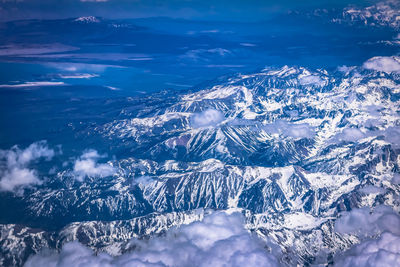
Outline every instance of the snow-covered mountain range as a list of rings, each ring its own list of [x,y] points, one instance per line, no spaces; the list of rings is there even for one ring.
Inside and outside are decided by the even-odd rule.
[[[205,209],[239,210],[246,216],[246,227],[266,240],[271,240],[284,251],[281,261],[287,264],[300,264],[329,263],[335,253],[349,247],[359,240],[353,236],[344,236],[334,231],[334,222],[341,212],[365,206],[389,205],[399,212],[400,90],[400,75],[357,67],[343,67],[334,72],[285,66],[279,69],[267,68],[258,73],[232,76],[219,79],[207,87],[178,95],[163,94],[162,101],[155,95],[143,100],[145,108],[140,111],[120,111],[131,114],[132,118],[112,121],[91,129],[102,136],[105,143],[126,151],[126,158],[108,162],[117,171],[114,175],[103,178],[87,177],[80,183],[68,169],[57,173],[53,186],[33,191],[29,194],[8,196],[10,205],[23,205],[30,218],[18,217],[20,224],[2,224],[1,229],[2,264],[19,265],[30,255],[45,247],[60,248],[66,241],[77,240],[95,249],[118,255],[129,249],[129,239],[136,237],[143,237],[161,233],[171,227],[201,219]]]
[[[88,134],[98,135],[104,144],[124,153],[125,158],[111,160],[107,164],[115,173],[101,178],[91,175],[82,179],[75,179],[76,173],[67,168],[57,173],[49,186],[32,190],[23,195],[7,195],[7,202],[17,207],[22,207],[29,216],[13,218],[19,223],[1,224],[1,264],[20,265],[30,255],[46,247],[60,249],[64,243],[76,240],[96,250],[118,255],[133,249],[129,240],[161,234],[171,227],[199,220],[211,210],[235,210],[245,214],[246,228],[282,251],[280,263],[290,265],[331,264],[335,254],[359,242],[359,237],[352,235],[344,235],[335,231],[335,221],[344,212],[363,207],[390,206],[399,213],[400,174],[400,75],[395,71],[389,73],[372,69],[369,64],[362,67],[342,67],[335,71],[314,70],[298,67],[266,68],[257,73],[235,75],[221,78],[202,88],[179,94],[155,94],[141,100],[141,109],[120,110],[126,119],[116,118],[86,130]]]

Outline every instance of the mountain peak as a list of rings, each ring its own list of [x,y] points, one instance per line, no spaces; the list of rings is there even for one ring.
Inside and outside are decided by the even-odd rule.
[[[94,16],[84,16],[82,17],[77,18],[73,21],[77,22],[90,23],[99,23],[100,21],[100,19]]]

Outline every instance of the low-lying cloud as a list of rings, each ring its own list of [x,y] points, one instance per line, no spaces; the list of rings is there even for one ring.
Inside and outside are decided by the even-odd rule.
[[[400,215],[388,206],[379,206],[372,210],[368,208],[355,209],[349,212],[345,212],[335,223],[335,230],[340,233],[345,234],[351,234],[356,236],[361,240],[360,244],[355,245],[347,251],[335,257],[335,266],[351,267],[354,266],[397,266],[400,261]]]
[[[92,177],[104,177],[112,175],[115,173],[115,168],[107,163],[98,163],[98,160],[105,157],[104,155],[100,155],[96,150],[88,150],[81,155],[74,163],[73,170],[74,177],[79,181],[83,181],[85,177],[89,176]]]
[[[400,127],[398,126],[392,126],[394,127],[389,127],[385,130],[384,135],[386,141],[390,143],[393,147],[398,148],[400,148]]]
[[[395,72],[398,73],[400,72],[400,58],[396,56],[391,56],[393,57],[374,57],[366,61],[363,65],[364,68],[389,73]]]
[[[306,76],[302,76],[299,80],[300,84],[303,85],[308,85],[323,86],[327,83],[317,75],[308,75]]]
[[[389,231],[394,233],[400,235],[400,216],[391,208],[387,206],[377,206],[373,211],[367,207],[352,210],[349,212],[344,212],[340,218],[336,221],[335,226],[335,230],[340,233],[345,234],[353,234],[359,236],[373,236],[380,233],[384,231]]]
[[[360,129],[356,128],[345,128],[339,133],[332,137],[332,141],[336,142],[340,141],[349,142],[355,142],[366,137],[366,134],[361,131]]]
[[[55,151],[49,148],[46,141],[41,141],[32,144],[24,149],[20,149],[17,145],[8,150],[0,150],[0,191],[16,192],[32,185],[38,185],[42,183],[38,176],[37,171],[34,169],[30,168],[30,164],[41,159],[50,160],[54,157]]]
[[[270,134],[278,134],[294,138],[313,138],[315,135],[315,128],[310,125],[305,123],[297,124],[291,123],[281,120],[276,120],[276,121],[270,124],[265,125],[264,128],[265,131]]]
[[[204,111],[199,113],[194,114],[191,119],[191,123],[194,128],[206,127],[210,126],[214,126],[218,124],[224,120],[225,118],[222,112],[212,109],[208,109]]]
[[[87,267],[94,266],[209,266],[271,266],[279,266],[277,258],[266,250],[263,242],[248,232],[244,227],[243,216],[239,213],[214,212],[200,221],[169,230],[164,236],[152,238],[148,240],[132,240],[131,245],[135,247],[134,251],[128,253],[118,257],[112,257],[108,254],[102,253],[95,255],[92,250],[76,242],[66,244],[59,254],[47,252],[33,256],[26,262],[25,267],[40,266],[83,266]]]

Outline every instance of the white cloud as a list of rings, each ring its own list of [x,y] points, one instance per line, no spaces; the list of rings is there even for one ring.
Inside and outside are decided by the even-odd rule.
[[[199,113],[194,114],[191,119],[192,126],[196,128],[201,127],[214,126],[223,121],[225,117],[224,117],[223,113],[217,110],[212,109],[208,109],[204,111]]]
[[[43,183],[38,177],[37,173],[34,169],[30,169],[29,166],[32,162],[42,158],[48,160],[52,159],[55,153],[53,149],[49,149],[45,140],[31,144],[28,148],[22,150],[17,145],[8,150],[0,150],[0,190],[3,191],[17,192],[22,189],[36,184],[37,185]]]
[[[345,73],[348,73],[349,72],[355,68],[354,66],[350,66],[350,67],[345,65],[341,65],[343,66],[339,66],[338,69],[337,67],[338,71]]]
[[[294,138],[313,138],[315,135],[315,128],[310,125],[305,123],[297,124],[291,123],[281,120],[276,120],[276,121],[270,124],[265,125],[264,128],[267,133],[272,134],[278,134]]]
[[[103,86],[113,91],[119,91],[120,89],[116,87],[110,86]]]
[[[394,173],[392,179],[392,183],[398,185],[400,185],[400,174],[396,173]]]
[[[384,136],[386,141],[392,144],[395,148],[399,148],[400,146],[400,127],[398,126],[394,126],[392,127],[388,127],[384,132]]]
[[[299,80],[300,84],[303,85],[312,85],[323,86],[325,85],[325,81],[320,78],[319,76],[315,75],[309,75],[305,76],[302,76]]]
[[[345,142],[356,142],[364,138],[375,136],[383,136],[386,142],[390,143],[393,148],[400,148],[400,127],[396,126],[390,126],[383,130],[370,130],[355,128],[345,128],[340,132],[335,135],[330,139],[330,143]],[[378,119],[367,119],[363,125],[365,127],[377,127],[382,126],[383,122]],[[378,118],[381,117],[380,108],[377,106],[368,106],[366,110],[370,113],[371,117],[373,116]]]
[[[335,226],[335,230],[340,233],[345,234],[353,234],[359,236],[372,236],[380,233],[384,231],[390,231],[396,234],[400,235],[400,228],[398,227],[400,224],[400,216],[392,210],[394,209],[387,206],[378,206],[372,211],[368,207],[357,209],[352,210],[349,212],[344,212],[340,218],[336,221]]]
[[[342,141],[349,142],[353,142],[357,141],[366,137],[366,134],[365,134],[360,130],[356,128],[345,128],[339,133],[334,136],[331,141],[333,142]]]
[[[241,46],[250,47],[255,47],[258,45],[251,43],[240,43]]]
[[[88,74],[84,73],[86,74],[81,74],[65,75],[60,75],[60,78],[65,79],[89,79],[98,77],[100,75],[94,74]]]
[[[349,212],[345,212],[335,223],[335,230],[343,234],[351,234],[355,235],[361,239],[361,243],[354,246],[350,249],[336,256],[334,260],[336,266],[346,267],[359,266],[397,266],[400,261],[400,216],[392,208],[385,206],[378,206],[372,211],[368,208],[355,209]]]
[[[57,82],[44,81],[40,82],[27,82],[20,84],[0,84],[0,88],[23,88],[31,87],[50,86],[60,86],[67,85],[63,82]]]
[[[65,52],[77,50],[80,48],[61,44],[46,44],[42,45],[32,44],[27,44],[23,45],[10,45],[0,46],[0,56],[28,56],[41,55],[55,53]]]
[[[95,177],[104,177],[112,175],[115,173],[115,168],[109,164],[105,163],[98,163],[99,159],[105,156],[98,154],[97,150],[88,150],[81,155],[74,163],[73,172],[75,178],[79,181],[83,181],[86,176]]]
[[[75,63],[66,63],[60,62],[56,64],[54,63],[46,63],[46,66],[48,66],[67,73],[66,75],[71,75],[71,73],[76,74],[76,72],[83,73],[91,73],[95,75],[99,73],[103,73],[105,71],[110,68],[123,68],[120,66],[113,65],[97,64]],[[47,54],[45,55],[50,57],[56,56],[60,57],[64,55],[66,56],[64,57],[70,57],[73,55],[69,54]],[[100,57],[102,56],[96,53],[95,57]],[[104,58],[103,54],[102,58]]]
[[[363,65],[364,68],[378,71],[382,71],[388,73],[396,72],[396,73],[400,72],[400,58],[396,56],[391,56],[393,57],[374,57],[366,61]]]
[[[360,130],[356,128],[347,128],[343,130],[340,136],[340,139],[346,141],[357,141],[365,137],[365,134]]]
[[[154,182],[155,181],[154,178],[150,177],[151,176],[143,175],[145,176],[140,176],[134,179],[133,182],[134,185],[140,185],[145,186]]]
[[[398,266],[400,259],[400,236],[393,234],[389,232],[384,232],[378,239],[374,239],[366,241],[354,247],[342,255],[341,254],[341,258],[336,261],[334,266],[346,267],[363,266],[377,267],[382,266]]]
[[[366,194],[380,194],[385,193],[385,189],[380,187],[377,187],[372,185],[369,185],[365,186],[363,188],[359,189],[359,192]]]
[[[117,266],[211,266],[279,266],[277,258],[266,250],[263,242],[250,234],[244,227],[243,216],[239,213],[214,212],[200,221],[169,230],[165,236],[155,237],[148,240],[132,240],[131,244],[135,249],[131,252],[115,258],[103,253],[96,255],[89,249],[76,242],[66,244],[59,254],[51,253],[43,253],[32,257],[26,262],[25,267],[38,266]]]

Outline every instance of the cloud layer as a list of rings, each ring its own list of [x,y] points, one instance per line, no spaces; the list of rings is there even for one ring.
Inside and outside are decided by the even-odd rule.
[[[42,183],[37,174],[37,171],[29,167],[30,164],[40,159],[51,160],[55,154],[54,150],[49,148],[46,141],[41,141],[32,144],[24,149],[20,149],[17,145],[8,150],[0,150],[0,191],[17,191],[30,186],[40,184]]]
[[[335,230],[343,234],[352,234],[360,238],[362,242],[342,254],[336,256],[335,266],[351,267],[354,266],[397,266],[400,261],[400,216],[392,208],[385,206],[378,206],[372,211],[368,208],[355,209],[349,212],[345,212],[335,223]]]
[[[81,155],[74,163],[73,170],[74,177],[79,181],[83,181],[86,176],[95,177],[104,177],[109,176],[115,173],[115,169],[110,164],[104,163],[98,163],[99,159],[105,157],[99,154],[96,150],[88,150]]]
[[[131,240],[131,246],[136,247],[134,251],[115,258],[103,253],[96,255],[88,248],[76,242],[66,244],[59,254],[46,252],[31,257],[26,263],[25,267],[40,266],[83,266],[87,267],[94,266],[214,266],[279,266],[276,258],[264,248],[262,241],[253,236],[245,229],[242,214],[236,213],[214,212],[200,221],[169,230],[165,236],[154,237],[149,240]]]

